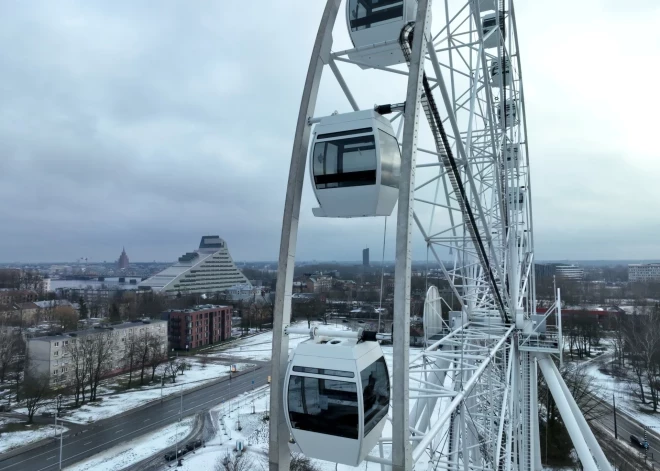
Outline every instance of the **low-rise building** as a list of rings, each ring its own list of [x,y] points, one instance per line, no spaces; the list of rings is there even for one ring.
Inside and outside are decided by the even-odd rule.
[[[108,353],[104,358],[105,363],[103,366],[104,376],[111,376],[127,370],[126,356],[128,341],[131,336],[144,336],[148,335],[162,345],[161,354],[166,353],[167,341],[167,322],[162,320],[144,320],[142,321],[130,322],[103,327],[93,328],[66,334],[37,337],[28,340],[27,350],[29,369],[29,374],[45,374],[49,376],[51,383],[62,386],[68,383],[72,378],[74,367],[73,363],[76,356],[72,352],[75,343],[86,341],[92,341],[96,338],[103,336],[111,344],[108,349]],[[79,355],[76,361],[81,362],[86,360]]]
[[[18,303],[32,302],[37,301],[38,295],[35,291],[31,290],[0,290],[0,305],[10,305]]]
[[[569,279],[582,280],[584,276],[584,269],[576,265],[556,265],[555,269],[557,277],[562,278]]]
[[[327,292],[331,290],[333,281],[332,277],[324,276],[315,276],[309,278],[306,283],[307,285],[307,291],[311,293],[316,293]]]
[[[201,305],[188,309],[167,311],[162,314],[161,318],[168,321],[168,340],[170,349],[187,350],[209,345],[226,340],[231,336],[232,318],[232,308],[228,306],[214,305]]]

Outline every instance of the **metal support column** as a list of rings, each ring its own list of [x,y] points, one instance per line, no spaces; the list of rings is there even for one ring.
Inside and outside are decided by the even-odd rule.
[[[550,366],[558,380],[560,386],[565,396],[582,434],[594,457],[599,467],[600,471],[612,471],[612,468],[582,413],[556,366],[554,362],[550,361]]]
[[[536,357],[531,359],[531,366],[530,399],[532,419],[532,446],[534,471],[542,471],[543,467],[541,458],[540,435],[539,431],[538,392],[538,366]]]
[[[282,396],[288,358],[289,341],[283,330],[290,323],[292,288],[298,227],[302,189],[305,176],[305,168],[311,130],[307,120],[314,112],[320,82],[324,65],[328,63],[332,42],[332,32],[341,0],[327,0],[316,38],[306,79],[294,138],[284,211],[278,267],[278,274],[274,309],[271,390],[270,400],[271,418],[269,426],[269,471],[289,471],[290,453],[288,446],[289,432],[283,408],[284,400]]]
[[[416,158],[420,103],[421,99],[424,59],[426,52],[431,9],[429,0],[419,0],[410,61],[404,118],[404,128],[402,144],[401,169],[397,217],[394,300],[393,340],[392,435],[392,471],[408,471],[412,469],[412,449],[409,437],[409,358],[411,267],[411,248]]]
[[[597,471],[598,469],[590,450],[579,426],[565,394],[560,385],[560,379],[553,368],[554,364],[550,357],[546,356],[538,360],[539,366],[546,380],[546,382],[554,399],[579,458],[585,471]]]

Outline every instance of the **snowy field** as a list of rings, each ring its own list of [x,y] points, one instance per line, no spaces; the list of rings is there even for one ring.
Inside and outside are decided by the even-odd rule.
[[[58,436],[60,432],[67,434],[68,428],[59,426],[55,429],[55,425],[41,426],[35,424],[26,426],[28,429],[33,427],[34,430],[17,431],[9,433],[2,433],[0,440],[0,454],[15,448],[24,446],[46,438]],[[0,424],[1,425],[8,423],[17,423],[23,421],[3,418],[4,423]]]
[[[242,341],[238,341],[235,346],[218,353],[208,355],[211,356],[230,356],[243,359],[248,359],[264,361],[269,361],[271,358],[273,338],[272,330],[249,338]],[[293,334],[289,336],[289,346],[290,350],[310,337],[307,335],[301,335]],[[311,322],[312,327],[320,327],[331,330],[351,330],[345,327],[332,325],[325,325],[321,322]],[[307,321],[295,323],[295,328],[302,327],[307,327]]]
[[[604,373],[599,370],[603,365],[593,362],[587,365],[587,374],[593,378],[592,388],[595,394],[604,401],[611,404],[614,396],[616,403],[617,410],[624,413],[644,425],[656,429],[660,429],[660,415],[657,414],[653,415],[639,411],[640,402],[636,397],[632,396],[631,386],[628,381],[619,379]]]
[[[159,399],[161,395],[160,384],[153,384],[139,389],[116,393],[111,393],[108,387],[99,387],[99,396],[103,401],[92,403],[87,403],[78,409],[69,412],[63,420],[74,423],[89,423],[108,418]],[[228,375],[230,366],[210,362],[204,367],[197,358],[191,358],[187,360],[191,364],[191,369],[186,369],[184,375],[178,375],[175,383],[166,383],[162,393],[164,397],[175,394],[180,394],[181,390],[188,390]],[[254,365],[241,363],[237,365],[239,371]],[[50,410],[54,411],[54,405],[40,409],[39,413]],[[20,413],[27,413],[27,409],[15,409]]]
[[[169,447],[174,451],[174,447],[177,440],[182,440],[191,432],[195,419],[191,417],[183,420],[178,424],[173,424],[139,438],[121,444],[69,467],[64,468],[68,471],[109,471],[120,470],[162,451],[163,455]]]
[[[228,454],[234,457],[237,441],[242,442],[247,457],[251,462],[250,470],[261,471],[266,471],[268,467],[267,455],[268,451],[268,421],[262,420],[269,407],[269,387],[263,387],[252,392],[243,394],[228,407],[217,407],[211,410],[217,432],[214,438],[206,443],[206,447],[196,451],[195,454],[186,454],[183,460],[183,466],[176,469],[184,471],[214,470],[216,463]],[[373,463],[364,463],[358,467],[351,467],[323,461],[313,460],[317,467],[323,471],[332,471],[367,470],[380,471],[380,465]],[[162,471],[168,469],[167,463],[163,462]],[[100,471],[110,470],[114,468],[96,468]],[[237,430],[239,421],[242,430]]]

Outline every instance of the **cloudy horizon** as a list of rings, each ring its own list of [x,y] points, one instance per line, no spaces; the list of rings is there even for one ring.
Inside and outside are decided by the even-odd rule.
[[[144,2],[41,1],[0,3],[0,103],[0,218],[2,222],[0,262],[113,261],[124,246],[133,261],[170,261],[197,247],[202,235],[217,234],[225,240],[235,261],[277,260],[289,161],[302,87],[324,2],[283,1],[258,5],[241,2],[162,1],[157,9]],[[525,84],[537,260],[660,260],[660,218],[653,217],[653,201],[660,199],[660,151],[645,138],[653,135],[660,98],[647,90],[658,69],[660,6],[649,0],[634,0],[624,4],[611,0],[557,1],[550,16],[544,3],[517,1],[516,11]],[[383,218],[343,221],[317,219],[311,215],[314,199],[308,181],[302,197],[298,260],[358,260],[362,247],[370,247],[373,260],[381,258]],[[332,109],[343,96],[331,88],[319,101],[319,108]],[[393,259],[394,220],[388,226],[386,259]],[[414,260],[425,260],[427,251],[418,236],[413,251]],[[341,16],[335,29],[337,45],[343,41]]]

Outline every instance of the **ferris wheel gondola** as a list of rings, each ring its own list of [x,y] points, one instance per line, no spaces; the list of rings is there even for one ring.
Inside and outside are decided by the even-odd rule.
[[[314,131],[314,139],[310,149],[310,170],[313,188],[320,207],[312,209],[315,216],[328,217],[349,217],[390,216],[397,200],[400,175],[400,158],[399,147],[392,126],[389,121],[373,110],[366,110],[321,118]]]
[[[286,376],[284,393],[287,422],[294,442],[292,449],[299,448],[305,455],[353,466],[357,466],[377,443],[383,429],[389,408],[390,392],[389,372],[378,341],[360,341],[357,332],[328,332],[328,335],[317,335],[297,346],[290,358]],[[355,337],[347,338],[341,334]]]
[[[349,52],[349,57],[358,62],[360,67],[364,69],[375,66],[380,67],[404,63],[405,59],[398,41],[402,28],[408,23],[415,20],[417,5],[417,0],[347,0],[346,18],[349,34],[355,49]]]

